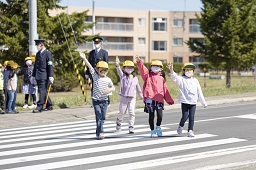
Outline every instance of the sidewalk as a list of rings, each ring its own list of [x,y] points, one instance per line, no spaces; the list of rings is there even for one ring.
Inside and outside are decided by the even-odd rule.
[[[95,119],[94,114],[94,110],[91,106],[87,105],[87,106],[78,107],[74,108],[60,109],[38,113],[32,113],[32,111],[26,111],[18,110],[21,112],[17,114],[0,114],[0,129],[15,127],[19,127],[32,125],[45,124],[60,122],[78,121],[88,119]],[[240,102],[251,101],[256,101],[256,93],[245,93],[247,94],[242,94],[230,95],[220,96],[206,97],[206,99],[208,106],[215,105],[219,105],[223,104]],[[107,112],[107,118],[116,116],[118,112],[119,104],[111,104]],[[176,109],[180,109],[180,103],[175,98],[175,104],[170,106],[165,104],[165,111]],[[144,105],[142,101],[137,101],[136,105],[138,108],[134,111],[138,114],[143,112],[143,107]],[[198,102],[198,106],[201,106],[200,102]]]

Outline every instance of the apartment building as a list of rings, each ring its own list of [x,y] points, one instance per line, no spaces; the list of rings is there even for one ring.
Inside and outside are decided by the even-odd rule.
[[[146,62],[150,62],[155,59],[161,60],[163,62],[178,62],[183,63],[188,62],[192,62],[196,64],[200,63],[202,60],[193,53],[189,49],[185,42],[191,39],[196,39],[203,40],[203,36],[200,31],[200,28],[196,20],[195,12],[156,11],[151,10],[149,11],[138,10],[108,9],[96,8],[94,11],[96,23],[95,28],[95,34],[100,34],[104,39],[103,48],[107,50],[109,54],[109,62],[115,62],[115,57],[119,55],[120,61],[124,61],[128,59],[134,61],[134,56],[138,55]],[[73,12],[81,12],[87,10],[89,8],[69,7],[65,12],[70,14]],[[93,47],[92,41],[85,44],[79,47],[79,50],[91,50]],[[86,24],[92,23],[92,9],[89,9],[88,15]],[[92,35],[92,29],[83,34],[86,35]],[[56,11],[51,11],[51,15],[56,15]]]

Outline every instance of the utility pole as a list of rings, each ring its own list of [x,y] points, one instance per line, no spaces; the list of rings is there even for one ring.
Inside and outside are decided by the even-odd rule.
[[[29,56],[34,55],[35,55],[37,51],[34,40],[37,39],[38,39],[37,28],[37,0],[29,0]]]
[[[95,23],[95,10],[94,12],[95,5],[94,0],[92,0],[92,22]],[[92,36],[95,36],[95,25],[94,23],[92,30]],[[92,42],[93,48],[94,49],[95,48],[93,43]]]

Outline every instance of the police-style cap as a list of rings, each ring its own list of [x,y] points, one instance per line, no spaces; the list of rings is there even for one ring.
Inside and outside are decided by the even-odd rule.
[[[35,40],[34,40],[36,45],[43,43],[44,43],[45,40],[43,39],[37,39]]]
[[[93,41],[96,42],[102,42],[104,40],[102,39],[104,38],[97,36],[93,38]]]

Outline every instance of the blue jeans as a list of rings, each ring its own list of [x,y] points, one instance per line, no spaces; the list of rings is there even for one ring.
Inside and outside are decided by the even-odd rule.
[[[12,92],[12,90],[8,90],[8,94],[9,98],[8,103],[8,112],[10,112],[15,111],[16,99],[16,91]]]
[[[191,130],[193,130],[194,124],[194,119],[196,107],[195,103],[194,105],[189,104],[181,103],[182,115],[182,117],[179,124],[182,128],[189,117],[188,131]]]
[[[104,131],[103,127],[104,121],[106,118],[106,113],[108,105],[108,101],[106,100],[93,100],[93,105],[95,113],[96,123],[96,136],[98,136],[101,134],[99,133],[104,133]]]

